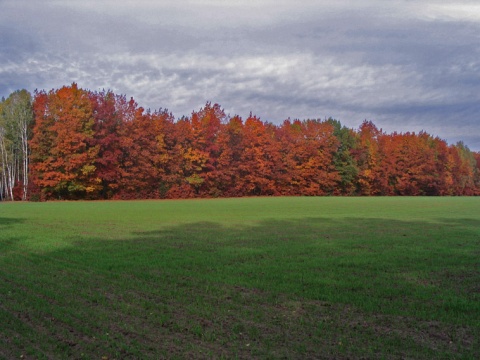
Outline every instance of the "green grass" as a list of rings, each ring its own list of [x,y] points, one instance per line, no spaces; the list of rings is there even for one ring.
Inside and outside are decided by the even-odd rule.
[[[0,358],[49,359],[267,358],[480,359],[480,199],[442,197],[326,198],[259,198],[169,201],[14,203],[0,203]]]

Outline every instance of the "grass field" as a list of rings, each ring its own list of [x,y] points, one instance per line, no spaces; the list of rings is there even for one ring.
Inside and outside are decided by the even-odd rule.
[[[259,198],[169,201],[15,203],[0,203],[0,359],[45,359],[276,358],[453,359],[479,359],[480,353],[480,199],[442,197],[326,198]]]

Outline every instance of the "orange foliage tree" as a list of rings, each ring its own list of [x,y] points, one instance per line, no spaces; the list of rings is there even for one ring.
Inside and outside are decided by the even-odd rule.
[[[359,170],[357,179],[358,193],[361,195],[381,195],[383,186],[385,179],[382,178],[381,167],[382,155],[379,148],[379,140],[383,134],[371,121],[364,121],[359,129],[358,136],[358,148],[355,154],[355,159],[358,165]]]
[[[87,92],[78,88],[75,83],[68,87],[63,87],[57,91],[43,92],[38,92],[35,97],[35,123],[33,129],[33,136],[30,144],[32,153],[31,158],[31,167],[32,179],[37,187],[41,188],[41,196],[46,199],[51,198],[72,199],[89,197],[89,194],[95,194],[99,189],[100,180],[95,176],[95,164],[98,154],[98,147],[93,144],[93,127],[94,121],[91,104]]]
[[[282,126],[282,139],[281,143],[283,148],[283,160],[287,167],[285,173],[286,194],[293,195],[320,195],[333,194],[340,177],[334,163],[334,155],[337,151],[340,143],[334,133],[334,126],[327,122],[323,122],[316,120],[309,120],[301,122],[297,120],[292,123],[285,121]]]
[[[276,140],[272,126],[264,123],[258,118],[250,114],[244,125],[241,145],[242,149],[238,166],[238,179],[235,190],[239,196],[266,195],[280,195],[277,185],[277,174],[282,167],[282,163],[278,143]]]

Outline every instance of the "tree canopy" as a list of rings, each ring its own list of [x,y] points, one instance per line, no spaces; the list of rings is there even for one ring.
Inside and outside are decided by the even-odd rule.
[[[115,199],[215,197],[290,195],[296,196],[341,195],[480,195],[480,154],[471,151],[462,142],[452,145],[425,132],[386,133],[369,121],[364,121],[358,129],[350,129],[333,119],[285,120],[280,126],[265,122],[252,114],[244,120],[239,116],[228,117],[219,104],[208,103],[190,116],[176,120],[167,110],[146,111],[133,100],[109,91],[94,92],[81,89],[75,83],[56,90],[35,92],[33,99],[26,90],[14,92],[0,103],[0,195],[2,200],[27,199]]]

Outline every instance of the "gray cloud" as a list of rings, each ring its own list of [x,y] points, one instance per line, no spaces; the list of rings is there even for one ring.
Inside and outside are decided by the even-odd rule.
[[[76,81],[81,86],[93,90],[105,88],[134,97],[140,105],[149,108],[166,107],[179,117],[199,108],[207,101],[219,102],[228,113],[246,116],[251,110],[264,120],[278,123],[287,118],[312,118],[335,117],[347,126],[356,127],[365,119],[372,120],[386,131],[426,131],[452,142],[463,140],[474,150],[480,150],[480,8],[475,1],[433,1],[418,2],[394,0],[387,5],[382,1],[304,1],[300,7],[297,2],[284,0],[236,1],[205,0],[180,2],[176,1],[48,1],[42,2],[20,0],[3,2],[0,17],[0,96],[21,88],[55,88]]]

